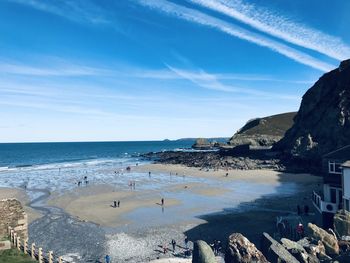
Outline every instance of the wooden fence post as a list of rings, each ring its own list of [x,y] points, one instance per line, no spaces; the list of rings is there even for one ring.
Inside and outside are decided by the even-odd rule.
[[[24,242],[23,246],[23,250],[24,254],[28,254],[28,240],[27,238]]]
[[[39,247],[38,252],[38,259],[39,263],[43,263],[43,254],[42,249],[43,248]]]
[[[16,247],[17,237],[17,233],[14,232],[13,237],[12,244],[14,244],[12,245]]]
[[[53,263],[53,251],[49,251],[48,258],[49,263]]]
[[[20,251],[21,249],[21,241],[19,236],[18,235],[16,242],[17,249]]]
[[[15,230],[11,229],[10,236],[10,242],[13,243],[14,235],[14,231]]]
[[[61,255],[58,259],[58,263],[63,263],[62,257]]]
[[[31,248],[31,255],[32,259],[36,259],[35,256],[35,243],[32,243]]]

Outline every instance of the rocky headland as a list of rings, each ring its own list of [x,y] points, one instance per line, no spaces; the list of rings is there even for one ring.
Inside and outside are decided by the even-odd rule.
[[[341,62],[339,67],[323,75],[304,95],[298,112],[294,119],[294,124],[286,133],[283,139],[274,145],[274,149],[296,158],[307,160],[317,160],[323,155],[331,151],[350,144],[350,60],[346,60]]]
[[[350,59],[341,62],[339,67],[323,75],[303,96],[299,111],[286,113],[250,120],[230,138],[227,144],[218,144],[214,147],[219,151],[207,152],[171,152],[149,153],[142,156],[158,163],[179,164],[189,166],[205,168],[244,169],[270,169],[282,171],[305,172],[318,172],[322,155],[339,148],[350,144]],[[213,149],[214,144],[206,140],[199,139],[193,147],[197,149]]]

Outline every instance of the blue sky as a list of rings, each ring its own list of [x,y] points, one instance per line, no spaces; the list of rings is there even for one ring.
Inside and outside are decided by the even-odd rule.
[[[151,140],[168,138],[230,136],[248,120],[252,118],[298,110],[302,95],[324,73],[338,66],[339,62],[350,57],[350,35],[348,29],[350,22],[350,1],[288,0],[280,1],[244,0],[185,0],[181,1],[147,0],[100,1],[96,0],[1,0],[0,8],[0,142],[59,141]]]

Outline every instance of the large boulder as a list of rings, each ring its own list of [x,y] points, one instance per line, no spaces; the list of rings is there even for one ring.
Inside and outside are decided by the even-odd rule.
[[[303,238],[296,242],[303,247],[309,255],[310,256],[314,256],[319,258],[323,258],[326,254],[324,245],[323,244],[320,240],[317,240],[306,237]]]
[[[239,233],[234,233],[229,236],[228,240],[228,244],[225,255],[225,263],[252,263],[250,262],[259,263],[266,263],[268,262],[264,255],[256,248],[254,244],[249,241],[246,237]]]
[[[307,252],[304,248],[303,246],[296,242],[288,239],[286,238],[282,238],[281,241],[282,245],[298,260],[302,263],[309,263],[309,256]]]
[[[262,251],[263,253],[270,262],[275,263],[299,263],[299,262],[291,253],[286,250],[284,246],[279,243],[268,234],[264,232],[262,237],[261,244]]]
[[[335,231],[340,237],[345,236],[350,236],[350,212],[349,212],[345,210],[340,210],[335,214],[334,219],[334,229]]]
[[[330,234],[326,231],[314,224],[310,223],[308,225],[309,232],[311,237],[317,240],[320,240],[323,244],[324,245],[326,254],[331,255],[337,255],[339,254],[339,250],[338,241],[333,234]]]
[[[195,242],[194,241],[194,246],[192,259],[192,263],[216,263],[215,255],[214,254],[211,248],[205,241],[199,240]]]

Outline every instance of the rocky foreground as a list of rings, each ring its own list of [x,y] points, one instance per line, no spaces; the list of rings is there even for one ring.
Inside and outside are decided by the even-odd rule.
[[[350,213],[345,211],[340,211],[335,218],[335,233],[331,230],[327,231],[311,223],[307,225],[307,236],[303,237],[303,232],[298,240],[291,240],[287,238],[277,238],[275,239],[266,233],[262,234],[260,247],[261,251],[251,242],[240,233],[234,233],[229,236],[224,258],[226,263],[246,263],[250,262],[261,263],[276,262],[299,263],[318,263],[322,262],[337,263],[335,262],[343,263],[350,262]],[[214,254],[209,245],[205,242],[201,240],[195,242],[192,261],[194,263],[216,263]]]

